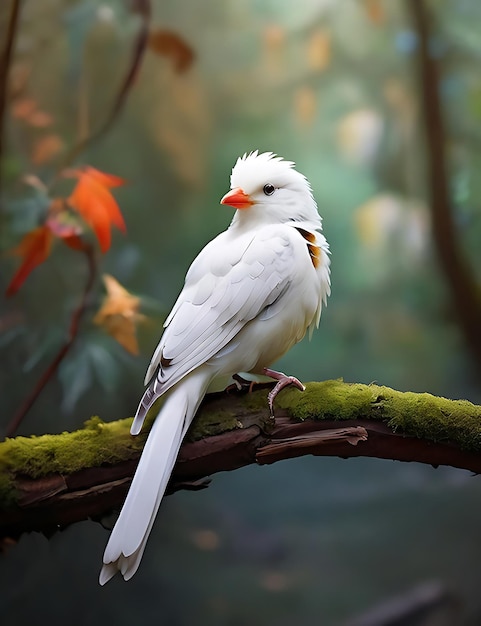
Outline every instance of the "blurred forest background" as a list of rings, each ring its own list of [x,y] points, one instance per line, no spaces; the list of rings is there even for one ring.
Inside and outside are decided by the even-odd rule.
[[[113,192],[126,222],[127,233],[114,232],[112,248],[103,256],[87,231],[81,236],[96,246],[94,255],[55,242],[49,258],[32,272],[15,295],[0,298],[1,428],[3,433],[63,344],[90,273],[93,280],[75,341],[16,432],[25,434],[76,429],[93,414],[108,421],[133,414],[141,391],[144,372],[161,331],[162,321],[180,290],[187,267],[206,242],[228,226],[233,213],[218,203],[229,186],[229,173],[237,156],[254,149],[270,150],[294,161],[311,182],[332,250],[332,295],[313,340],[296,346],[278,366],[306,381],[339,378],[481,402],[480,274],[481,262],[481,188],[477,173],[481,165],[481,4],[476,0],[202,0],[23,0],[6,0],[0,6],[1,47],[7,50],[15,5],[19,10],[10,60],[2,57],[0,96],[1,133],[0,290],[4,294],[22,260],[10,253],[28,233],[43,223],[55,197],[67,197],[76,181],[62,176],[65,169],[88,165],[127,180]],[[266,468],[249,468],[215,477],[210,488],[199,493],[179,493],[165,500],[138,575],[127,585],[118,579],[101,589],[96,582],[108,531],[93,522],[80,523],[49,539],[29,534],[0,555],[0,615],[4,626],[41,620],[44,624],[186,624],[343,625],[382,602],[433,581],[447,592],[449,616],[432,624],[481,624],[481,482],[464,471],[369,459],[302,458]],[[111,319],[97,314],[105,304],[104,274],[110,275],[132,295],[113,289],[123,303]]]

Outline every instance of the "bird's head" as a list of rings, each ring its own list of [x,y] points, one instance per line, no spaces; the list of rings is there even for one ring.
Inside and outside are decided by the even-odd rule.
[[[270,152],[260,153],[254,151],[239,158],[233,168],[231,176],[231,189],[221,200],[221,204],[228,205],[238,209],[234,220],[262,223],[311,222],[315,227],[320,227],[320,219],[315,201],[312,194],[311,186],[305,177],[294,169],[294,163],[283,159]]]

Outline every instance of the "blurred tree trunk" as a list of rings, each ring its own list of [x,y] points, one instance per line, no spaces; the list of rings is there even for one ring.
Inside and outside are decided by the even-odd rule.
[[[449,187],[449,179],[446,152],[446,135],[440,95],[440,72],[439,63],[433,54],[432,17],[424,0],[407,0],[413,23],[418,36],[419,82],[422,116],[426,142],[426,155],[428,171],[428,191],[430,198],[431,217],[434,241],[441,267],[451,294],[452,307],[464,335],[466,344],[479,373],[481,374],[481,296],[475,275],[462,251],[454,222]]]
[[[2,48],[0,54],[0,201],[1,203],[2,181],[2,172],[4,152],[5,132],[5,116],[8,88],[8,83],[12,57],[18,22],[21,6],[20,0],[6,0],[6,4],[9,4],[8,17],[5,17],[5,24],[4,31],[0,40]]]

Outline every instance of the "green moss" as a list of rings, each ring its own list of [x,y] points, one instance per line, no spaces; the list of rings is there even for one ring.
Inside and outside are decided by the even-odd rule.
[[[95,467],[105,464],[114,464],[134,457],[137,451],[141,449],[145,440],[145,436],[132,437],[129,432],[132,419],[125,419],[105,424],[98,416],[86,421],[84,428],[71,433],[67,432],[61,434],[26,437],[17,437],[0,443],[0,499],[10,501],[14,498],[13,483],[14,476],[24,476],[34,479],[54,473],[69,474],[84,468]]]
[[[243,402],[247,410],[252,411],[268,412],[268,407],[267,396],[269,389],[263,389],[255,391],[245,394]],[[289,386],[278,398],[284,396],[292,390]],[[277,398],[276,403],[277,405]]]
[[[419,394],[410,392],[403,393],[394,391],[386,387],[379,387],[379,408],[392,430],[398,430],[419,438],[424,438],[439,442],[453,442],[465,449],[476,451],[481,451],[481,407],[477,406],[466,400],[451,400],[426,393]]]
[[[208,410],[204,410],[199,413],[192,424],[188,434],[189,441],[196,441],[207,436],[212,436],[224,432],[238,428],[240,425],[235,413],[222,409],[218,409],[214,411]]]
[[[302,393],[293,387],[289,387],[276,398],[277,405],[288,410],[296,418],[301,420],[310,419],[355,419],[363,416],[367,416],[374,393],[369,386],[359,384],[351,385],[345,383],[341,380],[332,380],[321,382],[314,382],[306,384],[306,391]]]
[[[398,392],[389,388],[376,385],[348,384],[339,379],[321,382],[309,383],[304,394],[293,388],[287,388],[276,398],[276,407],[287,409],[294,419],[328,419],[345,420],[362,418],[381,420],[395,431],[436,442],[451,442],[471,451],[481,451],[481,407],[464,400],[450,400],[425,393]],[[35,479],[54,473],[69,474],[82,469],[121,462],[135,457],[143,446],[147,432],[156,412],[150,412],[142,434],[135,438],[130,435],[131,418],[105,423],[96,416],[85,422],[84,428],[74,432],[34,437],[19,437],[0,443],[0,500],[3,506],[15,502],[14,480],[16,476]],[[196,440],[240,427],[238,417],[242,419],[251,412],[268,415],[265,389],[243,396],[242,401],[236,400],[232,411],[208,403],[195,420],[189,433],[189,440]]]
[[[122,462],[134,458],[143,447],[148,432],[157,412],[150,411],[141,434],[135,437],[130,435],[131,418],[105,423],[98,417],[92,417],[85,423],[83,428],[74,432],[65,432],[60,434],[12,438],[0,443],[0,500],[2,506],[14,504],[16,500],[14,481],[16,476],[35,479],[55,473],[66,475],[83,469]],[[195,421],[189,434],[191,441],[236,428],[239,424],[234,414],[223,410],[202,412]]]
[[[9,473],[4,472],[0,472],[0,501],[2,508],[6,508],[12,506],[16,503],[16,491],[13,482],[12,478]]]
[[[300,420],[310,419],[377,419],[386,423],[395,431],[437,442],[452,442],[472,451],[481,451],[481,407],[464,400],[451,400],[426,393],[400,392],[390,388],[376,385],[348,384],[339,379],[306,384],[306,391],[302,393],[295,389],[289,388],[282,392],[275,401],[277,405],[289,411],[293,417]]]

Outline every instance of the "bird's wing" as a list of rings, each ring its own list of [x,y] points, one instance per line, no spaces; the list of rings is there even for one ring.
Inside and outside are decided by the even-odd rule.
[[[187,275],[185,286],[166,322],[166,329],[154,354],[145,379],[150,380],[156,373],[157,393],[162,393],[189,372],[208,360],[226,345],[246,323],[253,319],[274,303],[287,288],[291,280],[294,251],[288,229],[278,229],[277,234],[266,229],[254,235],[230,242],[227,237],[219,236],[205,248],[193,263]]]

